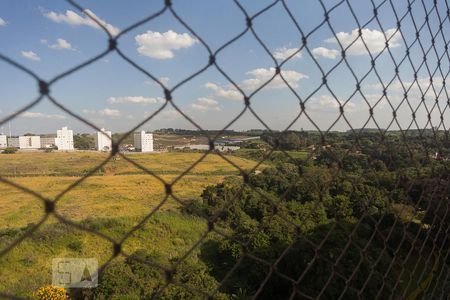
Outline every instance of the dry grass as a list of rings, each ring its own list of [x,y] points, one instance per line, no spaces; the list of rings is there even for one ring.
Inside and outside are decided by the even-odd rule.
[[[89,177],[79,185],[64,195],[58,203],[56,208],[59,214],[72,220],[79,221],[89,217],[95,218],[100,217],[106,218],[111,217],[138,216],[148,213],[165,198],[165,189],[160,181],[148,175],[129,175],[127,176],[97,176]],[[36,222],[43,217],[43,208],[41,200],[20,190],[11,187],[5,184],[0,184],[0,192],[3,196],[0,202],[2,208],[0,212],[0,228],[24,227],[29,223]],[[53,199],[77,179],[76,177],[60,177],[45,176],[41,177],[29,177],[15,178],[15,182],[34,190],[46,197]],[[197,176],[187,175],[173,186],[173,193],[176,197],[186,201],[199,197],[204,188],[208,185],[219,183],[224,176]],[[170,197],[160,210],[166,210],[180,207],[180,204]]]
[[[96,152],[74,152],[70,153],[56,152],[52,153],[32,152],[22,152],[14,154],[4,154],[0,155],[0,176],[80,176],[85,174],[99,165],[108,158],[108,154]],[[135,153],[125,154],[132,160],[146,168],[158,174],[170,174],[174,177],[178,175],[202,158],[204,154],[200,153],[189,153],[167,152],[165,153]],[[217,154],[208,154],[197,167],[191,170],[190,174],[214,174],[218,175],[231,174],[235,174],[239,171],[227,162]],[[95,175],[113,175],[144,174],[142,170],[138,169],[123,159],[116,161],[112,160],[101,170],[97,171]],[[241,168],[246,169],[252,168],[256,163],[252,161],[232,156],[227,157]]]
[[[115,239],[119,240],[135,226],[165,198],[165,189],[162,182],[121,159],[109,162],[101,171],[85,179],[78,185],[63,195],[57,204],[56,211],[66,218],[102,232]],[[37,288],[51,283],[51,259],[55,257],[95,257],[102,263],[112,256],[112,244],[90,233],[80,231],[60,223],[51,216],[35,234],[25,240],[0,259],[0,291],[27,297]],[[0,154],[0,173],[3,177],[53,200],[86,173],[107,158],[106,153],[87,152],[57,153],[20,153],[8,155]],[[148,249],[168,259],[181,255],[193,245],[207,229],[206,221],[200,218],[181,214],[178,208],[182,205],[170,197],[148,221],[147,225],[134,233],[123,246],[127,254],[141,248]],[[0,184],[0,250],[24,234],[28,224],[37,222],[44,217],[44,209],[40,199],[4,183]],[[225,176],[238,174],[238,170],[217,155],[209,155],[194,168],[173,185],[173,194],[185,201],[199,197],[206,186],[221,182]],[[202,153],[153,153],[151,154],[128,154],[130,158],[150,169],[167,182],[175,180],[179,175],[202,157]],[[257,163],[249,160],[228,156],[232,161],[242,168],[247,169],[251,168]]]

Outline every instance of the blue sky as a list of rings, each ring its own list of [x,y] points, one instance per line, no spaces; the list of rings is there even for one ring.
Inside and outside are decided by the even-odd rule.
[[[331,24],[339,41],[347,50],[348,67],[344,62],[335,67],[341,60],[341,49],[327,23],[308,36],[309,53],[304,49],[283,64],[281,73],[298,95],[305,99],[307,114],[320,129],[348,130],[344,117],[334,123],[339,116],[339,102],[344,103],[345,116],[353,127],[376,127],[373,121],[367,122],[371,105],[378,125],[385,128],[392,122],[392,109],[397,109],[399,123],[390,125],[392,129],[405,128],[429,127],[426,116],[431,111],[433,125],[448,128],[448,123],[440,123],[440,114],[448,121],[450,117],[446,104],[448,95],[442,85],[448,74],[449,58],[445,55],[444,46],[447,42],[439,31],[439,18],[445,19],[446,1],[437,1],[437,9],[432,9],[432,2],[425,6],[416,1],[412,6],[413,19],[407,12],[407,1],[395,1],[395,10],[400,18],[406,14],[401,23],[401,31],[396,30],[396,18],[388,1],[378,9],[378,19],[374,19],[371,1],[349,1],[359,21],[359,26],[345,1],[322,1],[328,10],[335,7],[329,14]],[[43,79],[48,80],[104,51],[107,46],[107,35],[84,14],[64,1],[22,1],[4,0],[0,4],[0,53],[30,69]],[[51,89],[52,96],[61,103],[98,126],[121,132],[131,128],[164,104],[162,88],[113,52],[89,66],[57,82]],[[163,15],[132,30],[118,39],[119,47],[124,54],[171,88],[206,65],[209,54],[200,41],[167,10]],[[242,96],[218,70],[212,67],[176,90],[173,95],[175,104],[205,129],[220,129],[230,122],[244,107]],[[173,8],[210,48],[213,52],[245,29],[245,16],[235,3],[229,0],[173,0]],[[273,75],[275,63],[249,31],[217,55],[217,63],[246,94],[250,94]],[[301,35],[279,1],[253,21],[253,29],[280,63],[302,46]],[[284,130],[300,112],[299,101],[278,76],[274,81],[251,98],[252,108],[271,129]],[[114,34],[163,8],[163,1],[122,1],[100,0],[77,2],[89,13],[97,18]],[[11,122],[14,134],[27,132],[44,133],[54,132],[60,126],[67,125],[79,133],[94,131],[45,100]],[[30,76],[0,61],[0,121],[37,97],[36,83]],[[308,34],[324,20],[324,12],[318,1],[292,1],[284,1],[304,32]],[[141,128],[149,130],[165,127],[194,128],[191,124],[169,106]],[[370,55],[358,37],[358,26],[371,54],[377,56],[376,73],[372,71],[360,85],[365,98],[358,93],[346,101],[354,93],[356,82],[348,65],[359,79],[370,70]],[[239,130],[264,127],[257,119],[248,112],[230,127]],[[249,15],[253,15],[273,1],[239,1]],[[292,125],[292,129],[314,129],[314,125],[303,115]],[[317,89],[322,81],[322,75],[312,55],[326,73],[333,68],[326,80],[333,94],[326,88]],[[400,64],[399,73],[403,86],[395,75],[393,59],[399,64],[403,58],[408,47],[411,57]],[[382,86],[392,81],[386,92],[392,108],[382,93]],[[450,32],[450,21],[444,19],[442,33]],[[417,123],[411,123],[411,113],[417,108]],[[404,87],[407,91],[411,109],[403,99]],[[385,36],[390,37],[390,54],[385,47]],[[435,35],[435,48],[430,51],[431,35]],[[425,22],[425,11],[430,12],[429,28]],[[415,27],[420,28],[420,43],[416,39]],[[418,76],[417,82],[413,80],[414,68]],[[422,64],[425,51],[428,63]],[[422,96],[426,105],[419,106]],[[436,69],[438,59],[442,69]]]

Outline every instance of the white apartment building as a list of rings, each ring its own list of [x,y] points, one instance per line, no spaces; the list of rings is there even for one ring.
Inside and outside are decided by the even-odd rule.
[[[41,148],[47,148],[45,149],[52,148],[55,146],[55,137],[41,136]]]
[[[19,148],[19,137],[8,137],[7,140],[8,147],[15,148]]]
[[[105,131],[105,129],[103,127],[100,132],[96,132],[95,137],[95,143],[97,151],[110,151],[112,148],[112,135],[111,131]]]
[[[68,129],[68,127],[64,127],[60,130],[57,130],[57,136],[55,139],[55,145],[57,146],[58,150],[74,150],[73,133],[73,131]]]
[[[22,149],[39,149],[41,146],[40,136],[19,136],[18,141],[19,139],[19,148]]]
[[[151,133],[147,133],[144,131],[140,131],[142,132],[138,132],[134,133],[134,146],[138,152],[153,152],[153,134]]]
[[[8,146],[7,140],[7,136],[5,135],[0,135],[0,148],[7,148]]]

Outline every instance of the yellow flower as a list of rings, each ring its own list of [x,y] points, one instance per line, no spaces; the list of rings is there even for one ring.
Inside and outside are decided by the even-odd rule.
[[[66,290],[64,289],[65,288],[48,285],[40,288],[33,293],[33,297],[38,300],[65,300],[69,299]]]

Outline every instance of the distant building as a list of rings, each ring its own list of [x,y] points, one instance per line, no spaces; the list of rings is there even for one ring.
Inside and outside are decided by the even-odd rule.
[[[8,147],[7,140],[7,136],[5,135],[0,135],[0,148],[6,148]]]
[[[73,131],[68,129],[67,127],[63,127],[61,130],[57,130],[57,136],[55,139],[55,145],[57,146],[58,150],[74,150],[73,133]]]
[[[208,151],[210,148],[210,146],[205,144],[200,144],[196,145],[192,145],[178,146],[174,147],[174,149],[184,150],[185,149],[205,151]],[[239,150],[241,148],[238,146],[228,146],[219,144],[215,144],[213,149],[222,152],[226,152]]]
[[[55,137],[41,136],[41,147],[39,148],[54,148],[56,146]]]
[[[41,146],[40,136],[20,136],[18,137],[19,143],[19,148],[22,149],[39,149]]]
[[[95,145],[97,150],[100,151],[110,151],[112,148],[112,138],[111,140],[112,135],[111,131],[105,131],[105,129],[103,127],[100,132],[96,132],[95,137]]]
[[[19,148],[19,137],[8,137],[7,139],[7,143],[8,147],[13,148]]]
[[[144,131],[140,131],[142,132],[138,132],[134,133],[134,145],[137,151],[142,152],[152,152],[154,151],[153,146],[153,134],[151,133],[147,133]]]

